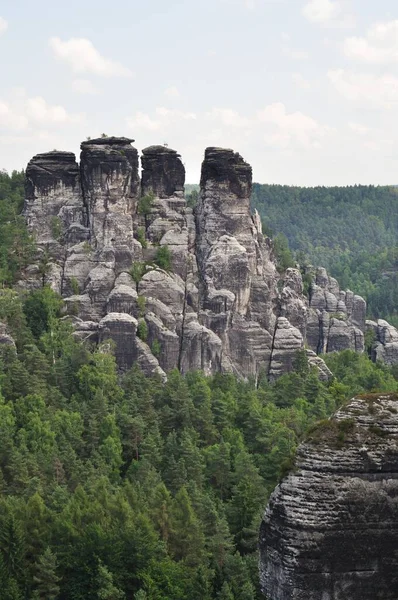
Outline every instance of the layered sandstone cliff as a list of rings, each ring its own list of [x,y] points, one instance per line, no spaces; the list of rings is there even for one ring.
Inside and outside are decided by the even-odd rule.
[[[25,211],[28,226],[37,239],[38,259],[26,272],[22,285],[32,287],[47,283],[63,296],[77,336],[97,342],[111,338],[115,341],[118,364],[124,371],[137,361],[147,373],[164,373],[177,366],[181,371],[200,369],[209,374],[222,370],[246,377],[265,373],[272,379],[291,369],[297,350],[307,346],[308,360],[319,368],[323,377],[330,375],[317,354],[348,348],[363,352],[366,302],[351,292],[341,292],[338,285],[322,268],[315,271],[309,299],[304,295],[301,274],[297,268],[278,273],[271,241],[262,235],[259,216],[250,212],[252,169],[235,151],[208,147],[203,161],[198,205],[193,210],[187,206],[184,196],[185,169],[178,152],[163,146],[152,146],[143,150],[141,179],[138,153],[128,138],[107,137],[83,141],[79,166],[72,153],[55,151],[35,156],[28,164]],[[171,258],[171,265],[156,266],[159,251],[164,246]]]
[[[299,447],[294,468],[272,494],[262,522],[260,537],[260,573],[262,590],[270,600],[396,600],[398,593],[398,397],[386,394],[354,398],[347,406],[338,411],[333,418],[314,427],[306,442]]]

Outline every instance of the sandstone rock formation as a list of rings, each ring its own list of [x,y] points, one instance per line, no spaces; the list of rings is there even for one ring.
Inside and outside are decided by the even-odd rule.
[[[364,338],[366,311],[366,302],[362,297],[355,295],[350,291],[340,291],[338,283],[335,279],[329,276],[324,268],[318,268],[311,286],[308,318],[306,335],[309,347],[315,352],[320,353],[339,351],[346,349],[353,349],[362,353],[364,349]]]
[[[366,321],[366,330],[372,333],[371,341],[373,342],[371,350],[372,357],[374,361],[379,360],[389,365],[398,364],[398,332],[395,327],[394,327],[384,320],[380,319],[376,322],[372,321]]]
[[[398,595],[398,397],[394,395],[369,395],[354,399],[331,419],[314,427],[306,442],[299,447],[294,468],[272,494],[262,522],[260,537],[260,573],[262,589],[268,600],[395,600]]]
[[[307,345],[310,364],[318,368],[323,379],[331,375],[318,354],[348,348],[363,352],[366,302],[351,292],[341,292],[337,283],[321,268],[315,272],[309,300],[303,293],[302,276],[297,268],[278,273],[271,241],[262,235],[259,215],[250,213],[252,170],[240,155],[229,149],[207,148],[203,162],[199,200],[194,211],[186,205],[184,194],[185,169],[178,152],[163,146],[152,146],[142,150],[142,179],[139,175],[138,154],[130,138],[102,137],[81,143],[80,166],[72,153],[55,151],[35,156],[27,166],[25,214],[29,228],[36,237],[38,252],[36,262],[27,269],[21,285],[30,289],[48,283],[64,297],[67,310],[79,338],[97,342],[112,338],[115,342],[117,360],[121,369],[128,369],[136,361],[149,373],[160,373],[162,377],[173,367],[181,370],[200,369],[209,374],[222,370],[256,378],[264,372],[272,379],[291,369],[297,351]],[[398,356],[398,332],[396,346],[393,330],[386,334],[380,324],[375,355],[389,361]]]
[[[0,322],[0,350],[3,348],[8,346],[15,347],[15,342],[13,338],[9,335],[7,326],[4,323]]]

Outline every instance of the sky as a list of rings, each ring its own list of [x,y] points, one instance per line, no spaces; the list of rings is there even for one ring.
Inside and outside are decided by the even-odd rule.
[[[197,183],[206,146],[232,147],[252,165],[255,182],[294,185],[398,184],[398,0],[187,0],[69,0],[63,3],[45,0],[0,0],[0,169],[22,169],[33,155],[55,149],[74,151],[78,156],[80,141],[103,134],[130,136],[139,150],[153,144],[166,144],[180,153],[186,168],[188,183]]]

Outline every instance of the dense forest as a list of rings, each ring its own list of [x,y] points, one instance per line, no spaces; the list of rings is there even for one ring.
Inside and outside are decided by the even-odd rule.
[[[16,343],[0,345],[0,587],[2,600],[258,600],[257,543],[260,520],[268,497],[281,476],[290,468],[297,444],[313,422],[325,418],[353,394],[367,391],[398,391],[397,372],[350,351],[324,356],[335,377],[324,384],[309,367],[304,351],[297,354],[293,371],[271,384],[263,377],[258,383],[240,381],[228,374],[205,378],[199,371],[183,376],[176,371],[169,373],[168,382],[146,377],[136,368],[120,376],[109,344],[94,348],[78,342],[64,313],[62,299],[46,286],[29,293],[11,289],[35,250],[20,214],[23,195],[23,174],[0,175],[0,319]]]
[[[259,212],[263,220],[265,232],[275,236],[280,245],[286,245],[286,238],[299,263],[325,267],[332,276],[336,277],[343,289],[350,289],[366,298],[370,317],[387,319],[398,326],[398,313],[396,300],[398,293],[398,188],[369,186],[304,188],[275,185],[253,184],[252,204]]]
[[[8,288],[0,293],[0,320],[7,323],[17,345],[2,347],[0,365],[0,582],[3,600],[38,599],[47,600],[142,599],[160,600],[223,599],[249,600],[260,598],[257,583],[257,538],[261,515],[270,492],[289,465],[299,439],[314,421],[324,418],[353,393],[371,390],[398,390],[398,383],[387,368],[370,362],[367,357],[349,351],[325,357],[337,377],[327,384],[319,381],[317,374],[309,369],[304,353],[298,353],[294,371],[270,385],[264,378],[256,388],[252,382],[241,382],[229,374],[207,378],[197,371],[184,376],[171,371],[167,384],[145,377],[135,368],[120,378],[110,348],[87,348],[74,339],[70,326],[62,317],[62,300],[46,287],[22,297]]]

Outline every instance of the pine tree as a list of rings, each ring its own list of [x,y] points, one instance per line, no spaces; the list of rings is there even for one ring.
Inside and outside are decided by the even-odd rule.
[[[2,558],[0,566],[1,568],[0,580],[7,582],[13,578],[17,584],[23,583],[25,576],[24,570],[25,562],[25,542],[22,525],[13,515],[9,515],[3,520],[0,530],[0,553]]]
[[[170,515],[171,519],[171,533],[169,543],[171,552],[176,560],[184,560],[188,566],[195,566],[199,564],[201,560],[203,552],[204,540],[203,535],[199,521],[194,511],[189,497],[186,488],[182,487],[177,494],[172,503]]]
[[[112,573],[107,569],[107,567],[99,562],[98,569],[97,585],[98,587],[98,600],[122,600],[126,597],[123,591],[122,591],[114,585]]]
[[[224,582],[220,591],[217,595],[217,600],[235,600],[235,598],[228,583]]]
[[[48,546],[42,555],[41,555],[36,563],[36,573],[33,578],[40,600],[56,600],[59,594],[60,590],[58,583],[60,580],[56,573],[57,567],[57,557]]]

